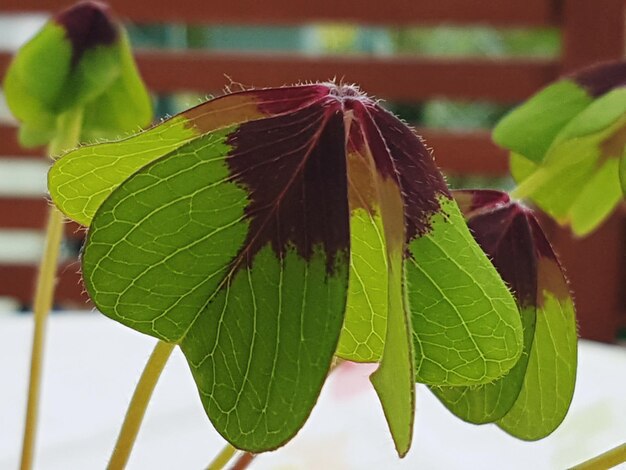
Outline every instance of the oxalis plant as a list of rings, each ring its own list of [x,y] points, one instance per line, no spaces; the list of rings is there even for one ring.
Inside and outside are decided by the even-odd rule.
[[[22,145],[28,147],[47,146],[47,153],[53,158],[85,141],[115,137],[147,125],[151,122],[151,105],[149,96],[137,72],[126,36],[122,28],[112,20],[105,5],[91,2],[83,2],[56,15],[17,53],[7,71],[3,86],[8,106],[20,122],[19,139]],[[21,469],[30,469],[33,464],[46,320],[52,305],[58,256],[63,233],[63,215],[52,206],[48,218],[45,247],[40,267],[33,305],[35,321],[25,427],[21,460]]]
[[[381,364],[372,377],[400,457],[409,450],[413,426],[415,382],[424,383],[458,416],[474,423],[495,422],[507,432],[525,439],[539,439],[551,433],[563,419],[573,394],[576,359],[576,330],[573,305],[561,268],[531,213],[501,193],[462,192],[453,197],[421,139],[402,122],[353,86],[326,83],[232,93],[202,104],[133,137],[121,141],[80,148],[58,160],[48,176],[52,199],[67,216],[90,227],[82,258],[84,283],[98,309],[109,317],[160,340],[154,355],[160,365],[176,344],[187,358],[208,418],[233,447],[255,453],[275,449],[290,440],[302,426],[317,398],[334,358]],[[512,293],[468,230],[463,211],[484,247],[516,294]]]
[[[152,391],[172,349],[178,345],[186,357],[206,413],[217,430],[229,443],[209,468],[223,468],[238,449],[254,454],[284,446],[304,424],[334,363],[340,360],[381,363],[372,378],[399,455],[409,451],[413,426],[415,383],[425,383],[454,414],[471,423],[494,423],[513,436],[532,441],[549,435],[564,418],[573,394],[576,366],[576,328],[573,302],[559,262],[529,208],[497,191],[450,191],[421,139],[405,124],[353,85],[323,83],[234,93],[206,102],[125,140],[78,148],[57,160],[49,174],[49,188],[54,203],[68,217],[89,228],[81,262],[85,286],[99,312],[159,340],[139,382],[109,466],[122,469],[127,460]],[[611,181],[619,190],[618,163],[623,157],[623,64],[610,64],[553,84],[503,120],[494,133],[495,141],[513,151],[518,197],[525,196],[580,233],[589,232],[601,219],[579,221],[569,210],[558,214],[550,208],[561,199],[540,182],[559,170],[566,178],[572,170],[564,161],[564,144],[595,174],[609,162]],[[593,135],[585,146],[567,144]],[[623,195],[606,204],[605,216]],[[126,110],[112,107],[110,112],[123,114]],[[578,106],[567,106],[576,96]]]

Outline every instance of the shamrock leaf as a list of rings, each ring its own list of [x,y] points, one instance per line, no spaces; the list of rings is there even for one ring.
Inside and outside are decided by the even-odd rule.
[[[524,352],[520,360],[506,376],[494,382],[476,387],[447,387],[433,388],[433,392],[456,415],[467,421],[478,424],[494,422],[512,435],[529,440],[541,439],[551,433],[564,418],[572,398],[576,372],[576,326],[573,302],[561,267],[535,218],[529,210],[510,200],[506,194],[496,191],[455,191],[454,195],[464,212],[475,238],[491,259],[505,281],[511,286],[518,304],[524,330]]]
[[[111,17],[106,6],[98,2],[84,1],[55,15],[15,56],[7,71],[3,86],[9,108],[21,123],[20,140],[24,146],[36,146],[49,143],[56,135],[60,120],[71,111],[80,110],[82,122],[81,141],[105,138],[115,138],[131,129],[149,124],[152,116],[150,100],[136,69],[125,32]]]
[[[415,380],[444,385],[490,383],[513,368],[522,351],[522,328],[515,303],[496,271],[475,242],[424,144],[408,127],[354,87],[327,83],[234,93],[204,103],[129,139],[77,149],[58,160],[49,173],[49,188],[54,201],[66,215],[90,227],[82,261],[86,287],[100,312],[141,332],[179,344],[188,361],[207,414],[219,432],[236,447],[256,452],[274,449],[291,439],[304,423],[317,398],[335,353],[350,360],[382,362],[373,379],[400,456],[409,450],[413,422]]]
[[[503,119],[494,130],[493,139],[500,145],[511,150],[511,171],[519,186],[515,192],[517,197],[528,198],[562,224],[569,224],[577,235],[587,235],[609,216],[622,197],[619,168],[626,142],[626,61],[599,65],[567,77],[543,90]]]

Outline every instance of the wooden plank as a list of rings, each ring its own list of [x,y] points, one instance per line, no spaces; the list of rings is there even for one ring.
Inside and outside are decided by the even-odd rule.
[[[21,229],[44,230],[46,226],[46,222],[51,203],[50,201],[44,198],[3,198],[0,198],[0,228],[5,229]],[[66,237],[77,239],[84,237],[84,228],[73,222],[67,221],[65,229]]]
[[[600,61],[620,59],[624,57],[625,49],[625,22],[626,2],[622,0],[561,0],[563,4],[563,27],[562,32],[563,40],[562,66],[565,73]]]
[[[218,53],[172,52],[165,53],[144,51],[138,55],[139,67],[150,88],[156,91],[165,92],[188,90],[205,92],[219,90],[230,83],[226,76],[246,86],[265,87],[296,83],[303,81],[324,81],[335,78],[347,82],[357,83],[370,94],[390,100],[418,101],[441,96],[460,99],[482,99],[499,102],[516,102],[524,99],[557,76],[557,64],[551,61],[539,60],[447,60],[396,56],[392,57],[332,56],[321,57],[268,54],[222,54]]]
[[[429,148],[433,148],[433,154],[439,167],[448,174],[463,175],[505,176],[509,174],[508,159],[508,153],[494,144],[490,137],[490,133],[486,131],[470,132],[457,132],[441,130],[423,129],[417,129],[419,133],[424,137]]]
[[[618,211],[600,227],[590,235],[583,239],[575,238],[567,228],[561,228],[547,216],[542,216],[542,224],[561,261],[565,268],[575,300],[579,330],[579,335],[583,338],[606,342],[615,342],[619,319],[623,314],[622,295],[624,283],[624,248],[626,240],[626,224],[623,211]]]
[[[136,53],[139,68],[149,88],[156,92],[168,93],[180,91],[214,92],[221,90],[231,82],[227,77],[246,86],[262,87],[277,86],[305,81],[326,81],[334,78],[348,82],[357,83],[370,94],[386,99],[418,101],[441,96],[454,99],[477,99],[508,103],[521,101],[557,77],[558,65],[556,61],[541,59],[462,59],[456,60],[402,56],[380,57],[350,55],[346,56],[305,56],[290,54],[215,53],[182,51],[144,51]],[[0,77],[4,72],[8,63],[8,53],[0,54]]]
[[[624,287],[626,283],[626,271],[623,263],[626,243],[626,213],[618,210],[611,219],[590,236],[582,240],[576,240],[566,233],[558,233],[557,243],[561,251],[564,264],[568,270],[577,307],[577,314],[581,336],[585,338],[613,342],[621,319],[625,316]],[[600,61],[620,59],[624,57],[625,47],[625,22],[626,2],[622,0],[561,0],[563,13],[562,42],[562,72],[569,72]]]
[[[37,273],[37,267],[28,265],[0,265],[0,296],[5,296],[14,298],[24,305],[31,305],[33,296]],[[84,290],[81,276],[79,273],[79,265],[77,261],[71,263],[59,266],[58,277],[55,293],[55,305],[78,308],[92,308],[88,301],[88,297]]]
[[[166,0],[109,0],[108,2],[119,16],[137,22],[168,22],[197,23],[288,24],[319,22],[358,22],[368,24],[389,24],[402,25],[422,23],[472,23],[505,25],[542,26],[555,24],[558,20],[554,2],[550,0],[503,1],[481,0],[435,0],[416,2],[409,0],[366,1],[358,0],[326,0],[286,2],[282,0],[239,0],[235,2],[199,2],[195,0],[180,0],[173,2]],[[3,0],[0,4],[0,12],[43,12],[56,11],[72,3],[67,0]]]
[[[25,149],[21,147],[17,139],[17,128],[13,125],[8,123],[4,124],[0,123],[0,156],[28,156],[40,158],[45,154],[45,150],[41,148],[33,149]]]

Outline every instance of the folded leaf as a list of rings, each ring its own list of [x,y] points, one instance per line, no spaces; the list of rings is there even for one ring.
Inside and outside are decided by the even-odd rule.
[[[351,145],[348,150],[348,168],[351,245],[351,259],[349,289],[344,324],[336,355],[344,359],[360,362],[378,362],[382,355],[386,331],[388,302],[388,287],[385,275],[387,271],[386,247],[383,222],[378,201],[376,184],[375,171],[371,157],[359,152]]]
[[[131,129],[149,125],[152,116],[150,99],[137,72],[124,30],[112,20],[107,7],[98,3],[86,1],[64,10],[51,19],[38,34],[21,48],[8,68],[3,86],[8,105],[20,122],[20,140],[26,147],[46,144],[55,137],[58,118],[73,109],[83,109],[82,141],[96,139],[117,137]]]
[[[521,314],[524,331],[524,353],[510,373],[495,382],[475,387],[439,387],[431,389],[451,411],[462,419],[477,424],[497,422],[509,433],[525,439],[539,439],[551,433],[561,422],[572,398],[576,366],[576,327],[572,302],[562,270],[533,215],[525,208],[508,200],[507,194],[496,191],[455,191],[455,197],[462,207],[470,228],[479,244],[492,260],[498,271],[513,290]],[[554,365],[558,361],[558,370]]]
[[[348,143],[349,153],[359,156],[369,165],[374,181],[375,192],[371,196],[369,206],[380,212],[384,229],[386,265],[386,276],[378,281],[386,282],[387,289],[386,332],[380,367],[371,375],[371,380],[380,400],[399,456],[404,456],[410,448],[412,439],[415,402],[414,358],[411,337],[411,321],[406,303],[404,289],[404,258],[406,232],[409,220],[405,204],[409,195],[402,192],[402,182],[395,170],[395,162],[385,143],[384,135],[389,129],[379,127],[375,119],[378,114],[386,112],[374,104],[355,102],[353,109],[353,117],[355,124],[351,129]],[[410,132],[412,140],[418,141],[417,137]]]

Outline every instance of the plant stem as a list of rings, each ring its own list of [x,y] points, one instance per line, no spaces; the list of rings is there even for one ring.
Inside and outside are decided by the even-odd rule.
[[[626,442],[606,452],[573,467],[572,470],[603,470],[612,468],[622,463],[626,462]]]
[[[208,466],[206,470],[221,470],[224,468],[237,452],[237,449],[230,444],[228,442],[220,452]]]
[[[254,459],[256,455],[249,452],[246,452],[237,459],[234,464],[230,470],[245,470],[250,464]]]
[[[158,341],[143,371],[130,403],[119,435],[108,466],[108,470],[119,470],[125,468],[137,436],[150,399],[159,378],[175,346],[175,343],[167,343],[162,341]]]
[[[43,351],[45,339],[46,321],[53,304],[54,292],[59,251],[63,235],[63,216],[53,205],[49,212],[44,250],[40,264],[33,304],[34,318],[34,327],[26,414],[20,468],[24,470],[29,470],[33,467],[35,440],[37,431],[39,404],[43,358]],[[82,109],[75,109],[67,112],[59,116],[57,123],[57,136],[49,143],[48,152],[50,156],[58,155],[63,151],[75,147],[79,141],[82,122]]]

